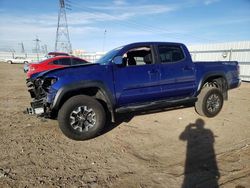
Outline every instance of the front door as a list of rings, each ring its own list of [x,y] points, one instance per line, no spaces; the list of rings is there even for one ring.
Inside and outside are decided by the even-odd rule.
[[[159,65],[155,64],[151,47],[149,46],[140,46],[129,50],[123,54],[123,65],[114,65],[114,75],[116,95],[117,102],[118,106],[126,106],[131,104],[147,102],[151,101],[158,100],[161,90],[159,85],[160,75]]]

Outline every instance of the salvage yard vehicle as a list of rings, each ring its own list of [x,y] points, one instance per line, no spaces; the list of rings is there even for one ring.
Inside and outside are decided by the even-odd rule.
[[[114,123],[117,114],[141,110],[145,111],[149,109],[162,109],[169,106],[180,106],[188,104],[194,106],[197,113],[203,116],[210,117],[214,117],[221,111],[224,100],[228,100],[228,90],[238,87],[240,83],[238,62],[234,61],[214,62],[193,62],[189,52],[185,45],[178,43],[156,42],[144,42],[130,44],[117,48],[109,52],[95,63],[89,63],[77,66],[63,68],[44,72],[39,74],[36,78],[27,80],[27,85],[32,98],[31,107],[26,110],[31,113],[50,118],[57,118],[59,123],[59,127],[66,136],[75,140],[83,140],[95,137],[104,127],[109,114]]]
[[[62,68],[66,66],[78,65],[83,64],[90,63],[85,60],[80,58],[79,58],[67,55],[54,55],[54,57],[46,59],[46,60],[37,63],[33,63],[29,64],[27,73],[27,77],[29,78],[32,76],[34,76],[41,72],[53,69]],[[55,53],[54,51],[53,53]]]
[[[10,64],[15,64],[13,63],[18,64],[22,64],[31,62],[31,59],[28,59],[24,57],[16,57],[14,58],[10,58],[5,60],[6,62]]]

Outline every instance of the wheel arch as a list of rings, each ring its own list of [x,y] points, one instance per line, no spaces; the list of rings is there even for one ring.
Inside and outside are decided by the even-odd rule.
[[[211,84],[221,90],[222,93],[225,100],[229,99],[228,98],[228,83],[225,74],[222,72],[218,72],[216,73],[209,73],[207,74],[200,80],[197,91],[197,95],[198,95],[203,87],[208,83],[208,85]]]
[[[54,99],[52,106],[52,111],[57,112],[58,112],[62,105],[70,98],[77,95],[85,95],[93,97],[99,101],[104,107],[106,109],[110,112],[112,120],[113,122],[114,120],[114,110],[115,101],[113,98],[111,93],[106,87],[103,83],[96,81],[97,82],[89,81],[88,82],[82,83],[72,84],[62,87],[57,93]]]

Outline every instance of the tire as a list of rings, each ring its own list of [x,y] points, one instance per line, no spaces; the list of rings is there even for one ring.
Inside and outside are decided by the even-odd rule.
[[[103,128],[106,122],[106,115],[103,107],[98,101],[91,97],[83,95],[78,95],[73,97],[72,97],[66,101],[58,112],[58,116],[59,126],[62,132],[69,138],[75,140],[84,140],[92,138],[98,135]]]
[[[12,61],[8,60],[10,61],[7,61],[7,63],[12,64]]]
[[[223,106],[224,100],[222,93],[218,88],[212,87],[204,87],[198,96],[198,100],[196,101],[195,106],[196,111],[199,115],[209,117],[213,117],[217,115],[221,110]]]

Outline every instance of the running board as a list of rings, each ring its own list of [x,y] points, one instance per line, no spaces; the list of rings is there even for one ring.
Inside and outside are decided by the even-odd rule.
[[[135,112],[133,111],[148,110],[158,108],[177,106],[193,103],[197,101],[197,98],[195,97],[193,98],[187,98],[175,100],[165,100],[157,101],[146,103],[135,104],[133,105],[120,107],[116,109],[117,114],[118,113]]]

